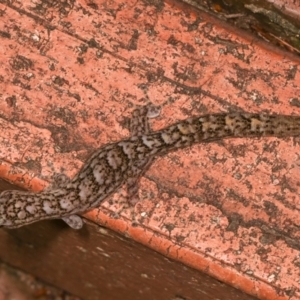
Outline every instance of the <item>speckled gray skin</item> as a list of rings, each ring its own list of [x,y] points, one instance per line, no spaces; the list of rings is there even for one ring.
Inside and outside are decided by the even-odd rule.
[[[125,183],[129,188],[135,186],[140,176],[149,165],[155,157],[177,149],[187,147],[196,143],[213,141],[226,138],[273,136],[279,137],[300,136],[300,117],[294,116],[252,114],[248,113],[220,114],[207,115],[190,118],[153,133],[146,129],[138,130],[139,125],[143,124],[147,127],[147,121],[138,121],[135,126],[135,135],[128,139],[103,146],[91,156],[79,172],[72,180],[65,182],[58,187],[38,193],[15,191],[5,191],[0,194],[0,225],[9,228],[15,228],[45,219],[61,218],[73,228],[78,229],[82,226],[81,218],[77,215],[96,207]],[[143,118],[139,113],[136,119]]]

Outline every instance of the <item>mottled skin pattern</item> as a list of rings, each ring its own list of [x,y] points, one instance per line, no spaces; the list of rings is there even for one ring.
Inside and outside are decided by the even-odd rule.
[[[273,136],[279,137],[296,136],[300,135],[300,117],[295,116],[269,115],[242,113],[223,113],[189,118],[156,132],[151,132],[145,129],[138,133],[138,125],[134,130],[136,135],[128,139],[105,145],[95,152],[88,160],[79,172],[71,181],[67,181],[56,188],[49,189],[40,193],[13,191],[5,191],[0,194],[0,225],[9,228],[14,228],[26,225],[44,219],[62,218],[72,227],[78,229],[83,225],[78,215],[99,206],[101,202],[123,185],[134,186],[143,172],[149,165],[155,157],[177,149],[187,147],[199,142],[209,142],[225,138]],[[147,128],[147,122],[143,123]]]

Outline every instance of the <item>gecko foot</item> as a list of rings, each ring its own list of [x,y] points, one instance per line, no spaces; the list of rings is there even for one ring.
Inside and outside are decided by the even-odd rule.
[[[130,123],[130,132],[132,136],[140,136],[144,134],[148,134],[152,130],[150,128],[149,119],[155,118],[159,116],[160,114],[161,109],[159,106],[155,106],[151,104],[147,104],[149,105],[143,106],[138,108],[133,111],[132,116]]]
[[[66,223],[72,228],[77,230],[82,228],[83,224],[83,221],[81,217],[77,215],[71,215],[69,216],[63,217],[62,220]]]

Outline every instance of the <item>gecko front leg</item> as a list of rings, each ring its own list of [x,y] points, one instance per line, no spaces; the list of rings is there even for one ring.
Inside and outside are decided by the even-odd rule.
[[[139,201],[138,193],[139,187],[139,181],[141,177],[147,170],[150,166],[154,159],[152,156],[139,160],[132,165],[129,175],[124,184],[124,187],[127,193],[127,196],[120,196],[126,200],[122,201],[123,205],[121,209],[116,213],[116,217],[122,212],[124,208],[130,208],[131,212],[132,218],[135,219],[134,214],[134,208],[135,204]],[[157,117],[160,113],[160,107],[155,106],[151,105],[146,105],[135,110],[132,115],[132,119],[130,121],[130,131],[132,136],[140,136],[151,133],[151,127],[150,129],[149,119]]]
[[[144,134],[148,134],[152,131],[149,123],[149,119],[158,117],[160,113],[160,107],[155,106],[151,105],[148,105],[137,109],[133,112],[133,116],[130,125],[130,129],[133,136],[140,136]],[[128,201],[133,207],[139,200],[138,195],[139,185],[139,181],[141,177],[147,170],[150,166],[154,159],[154,156],[137,161],[132,167],[132,172],[126,181],[126,185],[128,196]]]

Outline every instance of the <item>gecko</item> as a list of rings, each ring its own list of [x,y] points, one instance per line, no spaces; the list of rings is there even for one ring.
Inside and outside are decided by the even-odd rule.
[[[251,113],[226,113],[210,114],[188,118],[160,130],[152,132],[149,125],[148,120],[158,115],[161,110],[151,105],[149,105],[134,111],[131,123],[132,136],[127,139],[104,145],[93,153],[72,180],[62,177],[61,182],[39,193],[11,190],[3,191],[0,195],[0,227],[11,228],[17,228],[38,221],[46,219],[63,219],[71,228],[79,229],[84,225],[80,215],[98,206],[121,187],[125,185],[129,191],[128,200],[132,206],[137,202],[136,197],[139,179],[146,171],[156,157],[166,154],[177,149],[189,147],[195,144],[211,142],[227,138],[242,138],[271,136],[278,137],[291,137],[300,135],[300,116]]]

